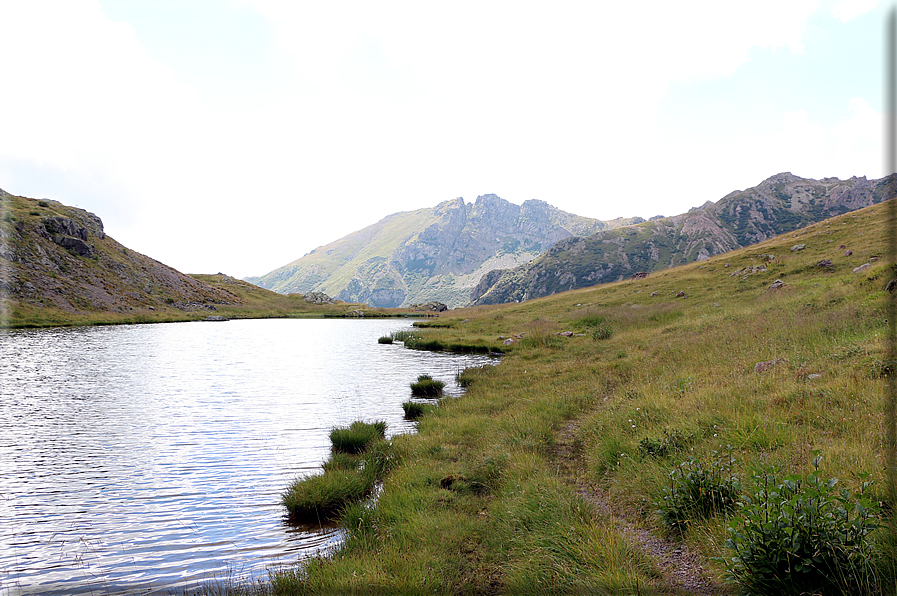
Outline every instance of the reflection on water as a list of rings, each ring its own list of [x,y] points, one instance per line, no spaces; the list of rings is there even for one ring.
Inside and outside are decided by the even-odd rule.
[[[293,478],[318,471],[327,454],[329,429],[359,419],[386,419],[389,435],[413,431],[413,424],[402,419],[401,403],[410,397],[409,383],[424,372],[445,382],[448,395],[460,394],[453,376],[464,368],[490,362],[489,357],[418,352],[376,342],[378,337],[408,327],[407,322],[392,320],[251,320],[0,332],[0,594],[161,593],[236,569],[263,578],[267,567],[287,564],[339,541],[336,528],[294,528],[285,524],[279,494]]]

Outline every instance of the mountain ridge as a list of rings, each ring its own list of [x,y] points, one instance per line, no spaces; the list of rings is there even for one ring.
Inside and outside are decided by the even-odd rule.
[[[639,218],[621,218],[607,222],[567,213],[541,200],[530,199],[517,206],[493,194],[486,194],[469,203],[460,198],[444,201],[433,207],[392,214],[369,226],[315,250],[263,276],[244,278],[250,282],[281,293],[323,292],[346,302],[363,302],[380,307],[397,307],[437,300],[453,307],[465,304],[471,290],[488,270],[511,267],[532,260],[560,239],[643,221]]]
[[[469,304],[476,305],[523,301],[569,290],[625,279],[639,273],[647,273],[707,258],[756,243],[825,219],[878,203],[894,196],[895,176],[869,181],[865,177],[809,179],[782,172],[766,179],[755,187],[731,192],[716,202],[709,201],[680,215],[658,218],[613,230],[603,230],[587,237],[568,238],[558,243],[534,260],[511,269],[490,271],[472,291]]]

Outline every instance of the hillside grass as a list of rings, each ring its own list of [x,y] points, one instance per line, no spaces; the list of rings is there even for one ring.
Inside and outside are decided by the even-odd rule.
[[[858,492],[866,472],[874,483],[866,490],[890,512],[895,504],[887,492],[885,381],[888,283],[896,274],[884,258],[885,204],[824,222],[752,247],[640,279],[566,293],[530,302],[453,311],[438,318],[439,327],[420,329],[423,339],[451,344],[516,338],[500,365],[465,371],[466,395],[446,400],[420,420],[417,435],[399,435],[392,440],[398,463],[385,480],[376,506],[354,509],[346,519],[347,537],[340,550],[291,570],[272,573],[271,591],[278,594],[383,593],[678,593],[653,558],[618,530],[609,510],[669,541],[685,544],[702,558],[719,593],[739,592],[727,577],[727,527],[736,523],[740,511],[696,516],[672,534],[656,511],[673,472],[688,458],[707,463],[724,451],[746,492],[757,490],[756,473],[805,474],[816,454],[821,454],[820,474]],[[884,557],[875,581],[894,591],[893,557]],[[583,497],[583,489],[602,496],[609,509],[595,508]],[[869,536],[886,553],[886,529]],[[766,272],[730,275],[763,262]],[[572,434],[572,457],[559,447]],[[829,269],[815,266],[826,257],[834,263]],[[785,283],[780,289],[768,289],[777,278]],[[857,274],[852,269],[868,262],[871,266]],[[613,333],[590,331],[606,327]]]

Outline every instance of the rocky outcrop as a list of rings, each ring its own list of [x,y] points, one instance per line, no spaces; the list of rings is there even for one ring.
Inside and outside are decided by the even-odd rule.
[[[864,178],[811,180],[784,173],[769,178],[756,187],[731,193],[715,203],[707,202],[685,214],[663,218],[653,218],[649,221],[612,230],[603,230],[584,238],[569,238],[556,244],[544,254],[531,262],[499,272],[491,271],[474,287],[470,297],[470,305],[519,301],[545,296],[563,291],[626,279],[640,272],[648,272],[697,261],[789,232],[814,222],[878,203],[893,196],[897,176],[871,181]],[[792,250],[802,250],[797,244]]]
[[[304,301],[314,304],[318,305],[327,304],[336,304],[337,301],[325,294],[320,292],[311,292],[303,296]]]
[[[0,223],[0,290],[11,313],[17,308],[54,308],[69,313],[96,312],[102,311],[119,313],[143,310],[215,311],[215,305],[240,303],[240,299],[234,294],[198,281],[146,256],[128,249],[105,234],[102,220],[94,214],[51,200],[34,200],[0,191],[0,210],[4,215]]]

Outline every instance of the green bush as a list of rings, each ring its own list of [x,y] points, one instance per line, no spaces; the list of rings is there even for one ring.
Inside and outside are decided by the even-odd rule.
[[[650,457],[661,458],[684,449],[693,437],[693,435],[686,436],[680,431],[676,430],[664,429],[663,436],[658,439],[646,437],[641,440],[639,444],[639,454],[643,457]]]
[[[433,405],[409,401],[402,403],[402,405],[404,412],[404,416],[406,419],[415,420],[435,409]]]
[[[420,375],[416,382],[412,382],[410,386],[412,395],[418,397],[437,397],[442,396],[445,384],[444,382],[432,379],[429,375]]]
[[[756,477],[759,488],[745,500],[741,522],[737,528],[729,528],[730,536],[725,545],[736,553],[728,563],[728,571],[732,578],[750,594],[846,594],[875,593],[875,563],[877,553],[868,536],[877,526],[878,507],[864,492],[871,484],[868,473],[861,475],[862,486],[859,494],[852,496],[848,490],[836,490],[837,479],[824,480],[817,474],[821,456],[817,453],[812,463],[813,471],[808,477],[787,476],[780,483],[774,473]]]
[[[610,325],[604,324],[593,329],[592,334],[593,340],[603,340],[610,339],[614,333],[613,329]]]
[[[381,336],[383,337],[378,338],[378,343],[381,344],[393,344],[394,340],[392,336]]]
[[[329,437],[332,444],[332,451],[346,453],[359,453],[365,450],[369,444],[378,439],[385,438],[386,422],[380,421],[369,423],[355,421],[347,428],[336,428],[331,431]]]
[[[664,524],[672,531],[682,532],[696,519],[705,518],[718,513],[730,512],[738,503],[742,485],[730,471],[735,459],[729,454],[721,456],[714,451],[709,465],[705,465],[691,457],[670,473],[670,486],[664,488],[660,501],[654,504],[659,508],[657,512]]]

